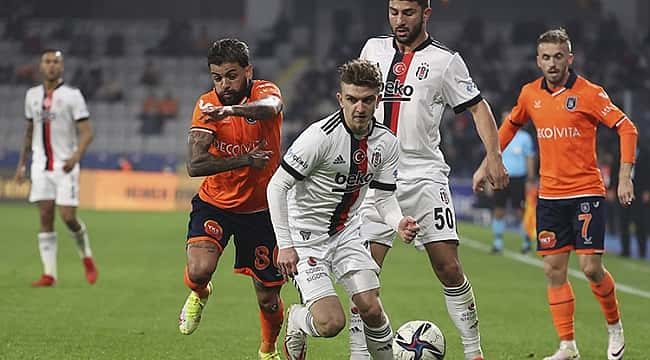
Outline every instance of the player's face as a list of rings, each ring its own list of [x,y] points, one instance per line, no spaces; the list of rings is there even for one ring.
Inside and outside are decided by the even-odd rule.
[[[377,106],[378,98],[379,94],[377,89],[345,83],[341,83],[341,89],[337,96],[340,105],[343,110],[345,122],[354,134],[362,136],[366,135],[369,130],[369,125],[373,118],[374,112]]]
[[[567,43],[542,43],[538,45],[537,54],[537,65],[541,70],[547,82],[555,86],[563,86],[567,79],[570,65],[573,63],[573,55],[569,50]]]
[[[54,81],[59,79],[62,75],[64,68],[63,56],[61,52],[56,51],[54,52],[48,52],[42,55],[40,65],[40,70],[43,76],[46,81]]]
[[[389,23],[396,40],[402,44],[409,45],[413,43],[424,31],[424,23],[428,20],[431,10],[430,8],[422,9],[415,1],[391,0],[389,3]]]
[[[247,88],[249,83],[252,78],[252,64],[244,67],[237,63],[225,63],[220,65],[210,64],[210,70],[215,89],[223,105],[233,105],[238,104],[245,95],[248,89]]]

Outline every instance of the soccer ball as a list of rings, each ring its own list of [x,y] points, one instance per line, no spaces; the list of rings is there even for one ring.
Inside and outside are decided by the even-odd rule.
[[[414,320],[403,324],[397,331],[393,343],[393,351],[394,359],[399,360],[443,360],[446,350],[446,342],[443,334],[439,328],[433,323],[429,321],[419,320]]]

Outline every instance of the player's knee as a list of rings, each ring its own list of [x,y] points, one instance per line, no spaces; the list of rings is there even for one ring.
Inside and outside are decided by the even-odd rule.
[[[372,327],[376,327],[381,325],[383,317],[383,311],[382,307],[378,301],[376,301],[363,309],[359,308],[360,315],[366,324]]]
[[[277,312],[280,306],[280,298],[275,294],[259,298],[258,299],[258,304],[261,311],[271,314]]]
[[[441,281],[445,286],[461,286],[464,280],[461,264],[457,261],[448,261],[437,265],[435,269],[437,274]]]
[[[339,315],[331,316],[318,323],[318,330],[321,336],[326,337],[333,337],[339,334],[345,326],[345,318],[342,313]]]
[[[600,282],[604,276],[604,271],[601,265],[599,264],[587,264],[582,267],[582,270],[584,274],[590,281],[595,282]]]
[[[544,272],[547,278],[550,279],[564,279],[566,276],[567,270],[566,266],[559,265],[555,264],[545,263],[544,266]]]
[[[207,284],[210,280],[212,275],[213,269],[207,263],[203,263],[199,262],[199,263],[188,264],[188,276],[190,281],[195,284],[199,285],[203,285]]]

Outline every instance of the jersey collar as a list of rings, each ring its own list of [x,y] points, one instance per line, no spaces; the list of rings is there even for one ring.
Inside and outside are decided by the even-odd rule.
[[[344,116],[343,111],[341,108],[340,113],[340,115],[343,121],[342,122],[344,128],[352,137],[356,137],[357,135],[353,133],[351,129],[348,126],[345,120],[345,114]],[[362,138],[369,138],[371,135],[375,126],[376,122],[376,120],[374,116],[373,117],[370,123],[370,129],[367,135],[366,135]]]
[[[430,35],[425,40],[412,51],[413,52],[419,51],[425,48],[430,45],[434,42]],[[392,44],[394,48],[397,52],[400,52],[399,47],[398,47],[396,38],[393,35],[393,40]]]
[[[560,91],[564,91],[566,89],[571,89],[575,84],[577,80],[577,75],[574,70],[570,68],[569,71],[569,76],[563,88],[563,89],[558,90],[555,92],[551,91],[545,78],[542,78],[541,84],[541,88],[552,94],[556,93]]]

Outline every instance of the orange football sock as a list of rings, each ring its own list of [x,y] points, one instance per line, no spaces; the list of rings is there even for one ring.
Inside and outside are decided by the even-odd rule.
[[[269,353],[275,350],[275,345],[283,323],[284,317],[284,305],[281,298],[278,297],[278,305],[274,312],[270,313],[260,309],[259,315],[261,326],[261,334],[262,342],[260,346],[260,351],[264,353]]]
[[[618,303],[615,288],[615,283],[613,278],[609,272],[605,271],[605,275],[601,282],[599,283],[590,282],[591,288],[593,293],[596,297],[601,306],[602,311],[608,324],[614,324],[618,322],[620,318]]]
[[[187,266],[185,267],[184,280],[184,281],[187,287],[196,292],[201,299],[206,298],[209,294],[208,288],[207,287],[207,283],[205,284],[197,284],[192,281],[189,276]]]
[[[575,300],[573,291],[570,282],[567,282],[559,287],[548,287],[547,290],[548,300],[555,328],[560,340],[567,341],[574,340],[574,322]]]

